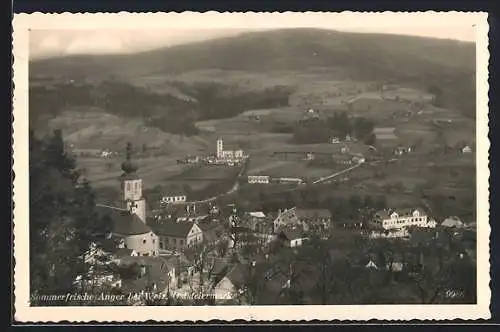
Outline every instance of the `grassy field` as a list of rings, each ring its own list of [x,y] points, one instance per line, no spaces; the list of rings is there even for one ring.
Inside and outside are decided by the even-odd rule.
[[[150,149],[157,150],[158,153],[170,155],[174,157],[179,157],[188,154],[194,154],[206,151],[209,146],[206,141],[199,137],[185,137],[166,133],[156,128],[146,127],[141,119],[137,118],[123,118],[108,114],[101,111],[78,110],[65,112],[51,120],[47,125],[48,129],[54,129],[58,128],[62,129],[65,140],[69,143],[74,144],[75,148],[109,149],[113,151],[123,151],[128,141],[132,141],[135,149],[139,151],[145,146]]]
[[[123,172],[120,167],[123,160],[119,158],[103,159],[105,158],[78,158],[77,163],[78,167],[84,170],[85,177],[90,180],[94,187],[119,186],[119,177]],[[145,188],[151,188],[159,184],[163,184],[166,178],[182,173],[187,166],[185,165],[178,165],[176,161],[168,157],[156,157],[154,158],[141,158],[135,160],[139,166],[138,172],[143,180]]]
[[[327,167],[321,167],[311,166],[309,161],[299,160],[280,160],[276,158],[271,158],[264,156],[259,157],[252,157],[247,174],[250,175],[266,175],[277,178],[282,177],[294,177],[303,178],[307,180],[316,180],[321,177],[329,175],[344,168],[343,166]]]

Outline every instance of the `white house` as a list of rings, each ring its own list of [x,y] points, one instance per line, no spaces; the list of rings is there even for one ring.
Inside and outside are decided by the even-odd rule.
[[[267,184],[270,182],[270,178],[269,176],[257,175],[249,175],[248,178],[248,183],[253,184]]]
[[[183,192],[177,191],[173,191],[165,194],[161,197],[161,203],[166,204],[182,204],[186,202],[187,201],[187,197]]]
[[[447,218],[442,222],[441,226],[445,227],[454,228],[460,228],[464,226],[464,224],[459,218],[455,216],[452,216]]]
[[[466,154],[467,153],[472,153],[472,148],[468,145],[466,145],[461,149],[462,153]]]
[[[307,238],[303,233],[303,232],[298,229],[284,229],[279,232],[277,238],[282,241],[284,241],[285,245],[292,248],[302,246],[302,245],[307,239]]]
[[[401,209],[385,210],[379,211],[375,214],[373,219],[374,223],[380,226],[384,229],[388,230],[392,229],[396,229],[408,227],[422,227],[431,228],[435,227],[435,223],[429,222],[429,218],[423,210],[419,208],[413,209]]]

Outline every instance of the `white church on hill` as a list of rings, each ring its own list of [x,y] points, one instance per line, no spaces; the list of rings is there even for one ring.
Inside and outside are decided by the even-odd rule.
[[[230,150],[224,150],[224,143],[222,139],[223,138],[218,137],[217,139],[216,156],[218,160],[231,161],[238,161],[243,159],[244,157],[244,153],[242,149]]]

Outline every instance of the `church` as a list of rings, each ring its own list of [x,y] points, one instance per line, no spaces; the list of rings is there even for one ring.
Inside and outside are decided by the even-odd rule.
[[[123,173],[120,178],[121,184],[121,206],[111,206],[98,204],[101,213],[110,219],[110,223],[112,226],[111,236],[117,240],[119,248],[124,248],[132,250],[140,256],[155,256],[159,255],[159,241],[158,237],[148,224],[146,209],[146,201],[142,194],[142,179],[137,175],[138,165],[132,159],[132,146],[128,142],[127,147],[126,159],[121,166]]]
[[[123,248],[133,252],[139,256],[160,256],[160,251],[171,250],[181,251],[186,247],[202,241],[203,235],[197,224],[190,220],[156,220],[147,210],[147,204],[142,192],[143,186],[142,180],[137,173],[138,165],[132,159],[132,145],[127,143],[126,159],[121,166],[123,172],[120,178],[121,186],[120,203],[116,206],[97,204],[100,214],[107,218],[111,228],[110,236],[118,249]]]

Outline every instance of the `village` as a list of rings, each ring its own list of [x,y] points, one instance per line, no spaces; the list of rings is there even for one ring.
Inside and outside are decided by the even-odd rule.
[[[354,213],[352,218],[339,223],[331,210],[304,206],[284,206],[274,211],[246,210],[235,201],[222,203],[217,200],[192,201],[184,191],[164,191],[156,203],[149,204],[143,194],[144,185],[137,164],[133,159],[131,143],[127,147],[126,159],[121,166],[121,203],[117,205],[97,204],[101,217],[111,226],[106,238],[106,246],[98,248],[93,244],[83,258],[91,267],[87,274],[78,277],[74,284],[85,290],[90,284],[107,285],[119,294],[124,294],[130,305],[163,305],[167,303],[186,304],[274,304],[289,300],[299,291],[303,301],[314,304],[319,300],[313,296],[315,287],[327,281],[318,279],[319,269],[317,260],[332,267],[340,264],[347,270],[389,274],[410,278],[423,271],[425,261],[434,262],[436,258],[426,247],[439,246],[451,261],[475,260],[475,224],[464,222],[454,215],[438,221],[425,206],[393,206],[378,210],[365,208]],[[218,138],[215,154],[204,158],[207,164],[235,166],[250,158],[243,150],[224,150],[223,140]],[[264,175],[249,175],[247,179],[248,184],[291,183],[300,187],[302,179],[272,179]],[[460,291],[451,286],[443,292],[451,302]],[[306,256],[322,247],[329,258]],[[356,156],[356,165],[364,163],[364,157]]]

